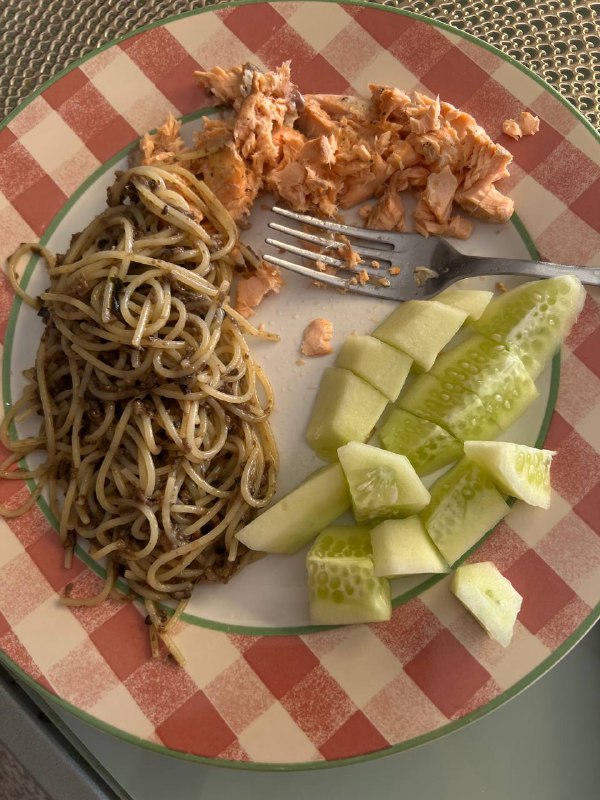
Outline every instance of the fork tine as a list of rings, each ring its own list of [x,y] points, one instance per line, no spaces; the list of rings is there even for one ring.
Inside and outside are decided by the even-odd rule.
[[[263,257],[266,262],[310,278],[316,282],[330,285],[344,292],[349,292],[381,298],[393,300],[398,300],[397,296],[392,288],[379,285],[372,285],[350,284],[348,279],[341,278],[327,273],[320,273],[311,268],[273,256],[266,254]]]
[[[326,220],[322,220],[316,217],[297,213],[277,206],[273,206],[272,211],[278,214],[315,227],[328,230],[349,236],[353,236],[385,245],[391,245],[389,232],[372,230],[353,226],[344,225]],[[392,245],[389,249],[390,256],[395,250]]]
[[[381,271],[369,269],[365,267],[361,264],[357,269],[350,268],[346,262],[342,260],[321,253],[298,247],[294,245],[270,238],[266,238],[266,243],[285,251],[297,255],[315,262],[321,262],[337,268],[346,270],[356,274],[361,271],[366,271],[370,277],[377,279],[384,276]],[[324,274],[320,272],[312,270],[317,275]]]
[[[273,222],[269,222],[267,227],[290,236],[319,245],[323,248],[333,250],[344,244],[334,239],[329,239]],[[386,261],[391,261],[389,254],[394,251],[376,249],[358,244],[353,244],[351,248],[360,254],[368,258]]]

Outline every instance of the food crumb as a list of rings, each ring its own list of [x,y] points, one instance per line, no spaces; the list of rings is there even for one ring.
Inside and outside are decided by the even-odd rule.
[[[318,271],[322,272],[326,272],[327,268],[326,264],[321,260],[320,259],[315,261],[315,265]]]
[[[362,285],[364,285],[369,282],[370,278],[368,273],[365,269],[361,269],[359,273],[358,278],[358,282]]]
[[[517,140],[524,136],[531,136],[535,134],[539,131],[540,118],[526,111],[522,111],[518,120],[512,119],[506,119],[502,124],[502,129],[504,133],[512,138]]]
[[[495,286],[497,290],[503,293],[507,292],[507,288],[503,281],[499,281],[497,282],[496,282]]]
[[[389,274],[394,276],[400,274],[402,269],[398,266],[393,266],[388,269]]]
[[[426,282],[432,278],[439,277],[439,274],[435,271],[425,266],[418,266],[414,268],[414,277],[415,281],[419,287],[424,286]]]
[[[377,269],[380,267],[380,263],[376,260],[372,260],[371,262],[371,266],[376,269]]]
[[[371,211],[372,205],[373,204],[365,204],[359,208],[358,213],[359,217],[363,220],[366,220],[369,216]]]
[[[388,287],[392,284],[391,283],[387,278],[383,277],[377,279],[378,284],[382,286],[383,287]]]
[[[330,342],[333,336],[333,325],[329,320],[322,318],[318,318],[311,321],[304,330],[300,350],[303,355],[312,357],[330,354],[333,350]]]
[[[305,364],[306,363],[304,359],[300,358],[299,357],[296,361],[296,365],[301,366]]]

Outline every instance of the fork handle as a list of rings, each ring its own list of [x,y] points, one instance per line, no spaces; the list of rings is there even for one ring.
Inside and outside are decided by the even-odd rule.
[[[556,264],[552,263],[523,260],[493,258],[474,256],[461,256],[451,268],[452,275],[461,274],[465,277],[473,275],[478,276],[505,275],[524,275],[536,278],[548,278],[569,275],[579,278],[582,283],[591,285],[600,286],[600,268],[586,268]]]

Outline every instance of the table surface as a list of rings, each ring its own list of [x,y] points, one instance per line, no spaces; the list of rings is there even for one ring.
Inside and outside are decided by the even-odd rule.
[[[265,793],[283,788],[289,800],[316,793],[355,799],[368,794],[379,799],[396,796],[462,798],[557,800],[570,796],[582,800],[596,796],[600,773],[597,752],[600,730],[600,688],[597,680],[600,664],[600,631],[597,627],[552,671],[516,699],[471,726],[421,748],[352,767],[282,775],[231,771],[182,762],[130,745],[94,729],[62,710],[55,721],[83,751],[86,747],[133,799],[158,800],[176,793],[179,800],[236,793],[239,798],[262,798]],[[573,103],[596,128],[600,121],[600,54],[599,3],[514,0],[493,3],[462,0],[442,2],[414,1],[385,3],[416,11],[461,28],[496,46],[531,68]],[[215,2],[176,0],[89,0],[83,5],[74,0],[3,0],[0,9],[0,50],[5,68],[0,76],[0,119],[7,115],[34,89],[85,53],[148,22]]]

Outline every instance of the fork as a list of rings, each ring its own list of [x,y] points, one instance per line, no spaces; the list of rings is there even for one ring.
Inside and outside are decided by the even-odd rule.
[[[348,272],[346,277],[327,273],[268,254],[263,257],[269,263],[346,291],[398,301],[431,298],[453,283],[467,277],[517,275],[541,278],[569,275],[577,277],[585,284],[600,285],[600,268],[586,268],[535,261],[472,256],[462,254],[442,238],[433,236],[426,238],[416,233],[402,233],[365,229],[321,219],[274,206],[271,211],[281,216],[318,229],[326,234],[321,236],[271,221],[267,226],[278,232],[318,246],[319,252],[269,237],[265,239],[267,244],[294,255]],[[349,268],[347,261],[328,254],[348,245],[361,256],[362,262],[354,269]],[[331,237],[335,234],[357,238],[359,242],[340,242]],[[401,268],[398,274],[391,273],[385,264]],[[363,284],[357,280],[358,273],[364,270],[369,279],[362,275]],[[419,271],[418,267],[426,267],[425,272]]]

